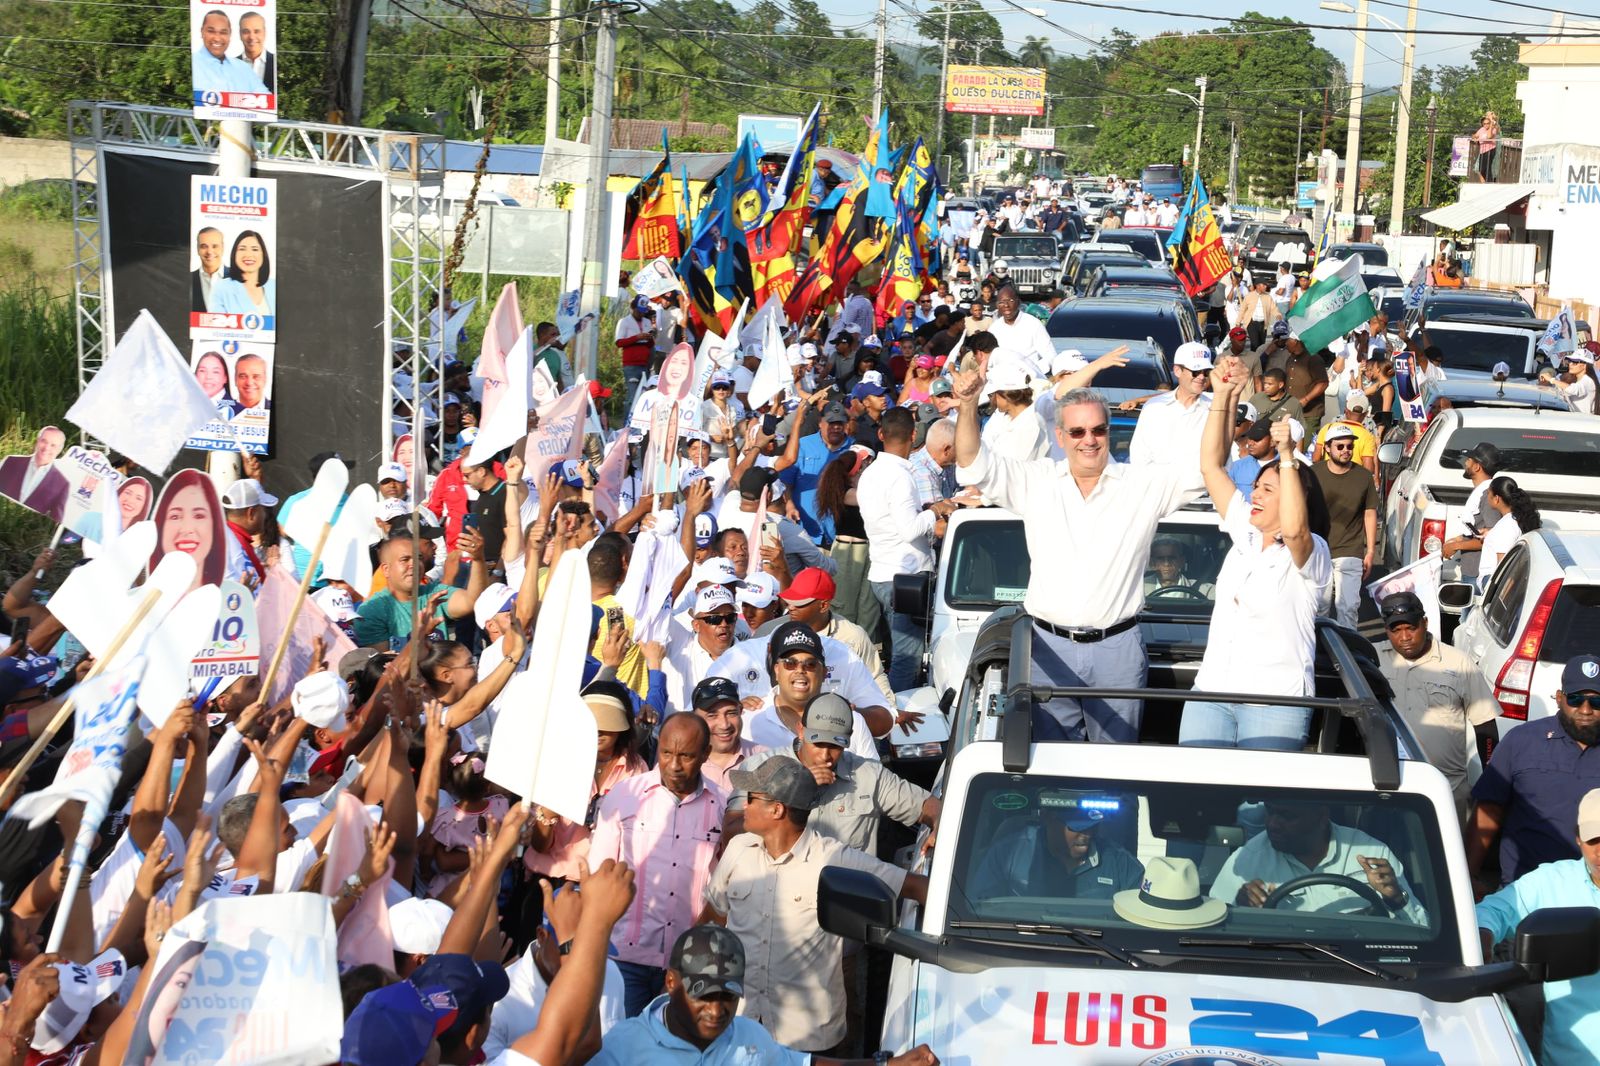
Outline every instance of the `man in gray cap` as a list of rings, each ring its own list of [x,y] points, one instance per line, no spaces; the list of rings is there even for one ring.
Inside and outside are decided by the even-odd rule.
[[[645,1062],[670,1066],[755,1060],[775,1066],[838,1063],[784,1047],[753,1019],[737,1015],[745,984],[746,960],[740,938],[718,925],[704,923],[683,932],[673,946],[666,978],[666,993],[656,998],[643,1013],[615,1027],[606,1036],[602,1051],[590,1062],[604,1066],[634,1066]],[[904,1054],[885,1060],[898,1066],[937,1066],[938,1060],[924,1044]],[[862,1064],[880,1060],[862,1059]]]
[[[812,773],[791,758],[769,759],[753,771],[735,770],[728,775],[733,788],[746,794],[745,832],[730,840],[705,892],[701,921],[727,926],[749,949],[741,1014],[759,1021],[780,1043],[805,1051],[827,1052],[846,1036],[846,1001],[842,970],[843,940],[818,926],[815,903],[818,879],[823,866],[841,866],[875,875],[903,898],[925,901],[927,880],[814,832],[807,824],[820,792]]]
[[[1464,478],[1472,483],[1473,488],[1452,524],[1453,535],[1443,543],[1441,555],[1446,559],[1458,556],[1462,579],[1472,579],[1478,577],[1483,535],[1499,520],[1499,514],[1491,509],[1486,499],[1488,484],[1502,470],[1502,458],[1498,448],[1491,443],[1482,442],[1460,456]]]
[[[816,502],[817,486],[822,472],[830,462],[849,448],[854,442],[849,435],[849,414],[841,403],[831,402],[823,409],[816,433],[801,432],[803,421],[797,419],[798,427],[792,431],[785,450],[773,463],[771,469],[782,477],[791,499],[800,513],[800,521],[807,534],[822,544],[832,537],[832,518],[824,522],[818,511]]]

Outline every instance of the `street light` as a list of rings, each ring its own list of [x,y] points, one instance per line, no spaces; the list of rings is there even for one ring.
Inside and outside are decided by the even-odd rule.
[[[1389,226],[1390,235],[1397,237],[1402,233],[1406,183],[1406,160],[1408,153],[1412,97],[1415,37],[1417,11],[1416,0],[1409,0],[1403,39],[1402,80],[1400,90],[1400,107],[1396,135],[1393,190]],[[1320,5],[1323,9],[1345,13],[1355,13],[1351,5],[1335,0],[1327,0]],[[1372,15],[1398,34],[1403,33],[1400,25],[1380,14]]]
[[[1165,88],[1167,93],[1181,96],[1195,104],[1198,109],[1192,176],[1199,177],[1200,141],[1202,135],[1206,92],[1208,84],[1208,76],[1202,75],[1194,78],[1194,83],[1200,90],[1198,98],[1175,88]]]
[[[1341,214],[1350,216],[1353,233],[1359,175],[1360,132],[1367,23],[1368,15],[1368,0],[1360,0],[1356,12],[1355,47],[1352,67],[1351,96],[1346,155],[1346,176],[1341,205]],[[1321,7],[1326,10],[1349,12],[1349,5],[1332,0],[1322,0]]]

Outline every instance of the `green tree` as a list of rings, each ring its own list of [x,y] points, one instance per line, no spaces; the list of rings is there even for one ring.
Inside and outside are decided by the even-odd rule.
[[[1029,35],[1018,49],[1016,55],[1017,60],[1023,67],[1048,68],[1056,53],[1046,37],[1038,37]]]

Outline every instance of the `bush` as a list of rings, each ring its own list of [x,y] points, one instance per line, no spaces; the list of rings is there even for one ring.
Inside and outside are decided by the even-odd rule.
[[[72,217],[72,182],[61,179],[43,179],[29,182],[0,191],[0,214],[40,221],[70,221]]]

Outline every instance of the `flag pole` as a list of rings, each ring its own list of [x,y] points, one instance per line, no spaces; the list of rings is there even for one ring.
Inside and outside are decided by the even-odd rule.
[[[62,705],[0,787],[0,808],[7,806],[25,780],[27,772],[53,738],[71,717],[75,706],[75,696],[70,692]],[[95,660],[84,680],[96,678],[120,651],[160,600],[162,590],[154,588],[149,590],[129,619],[107,647],[105,654]]]
[[[292,637],[301,608],[307,597],[309,586],[320,563],[320,558],[333,527],[333,521],[324,524],[301,580],[295,600],[290,611],[283,631],[268,668],[262,679],[260,694],[262,699],[269,699],[270,690]]]

